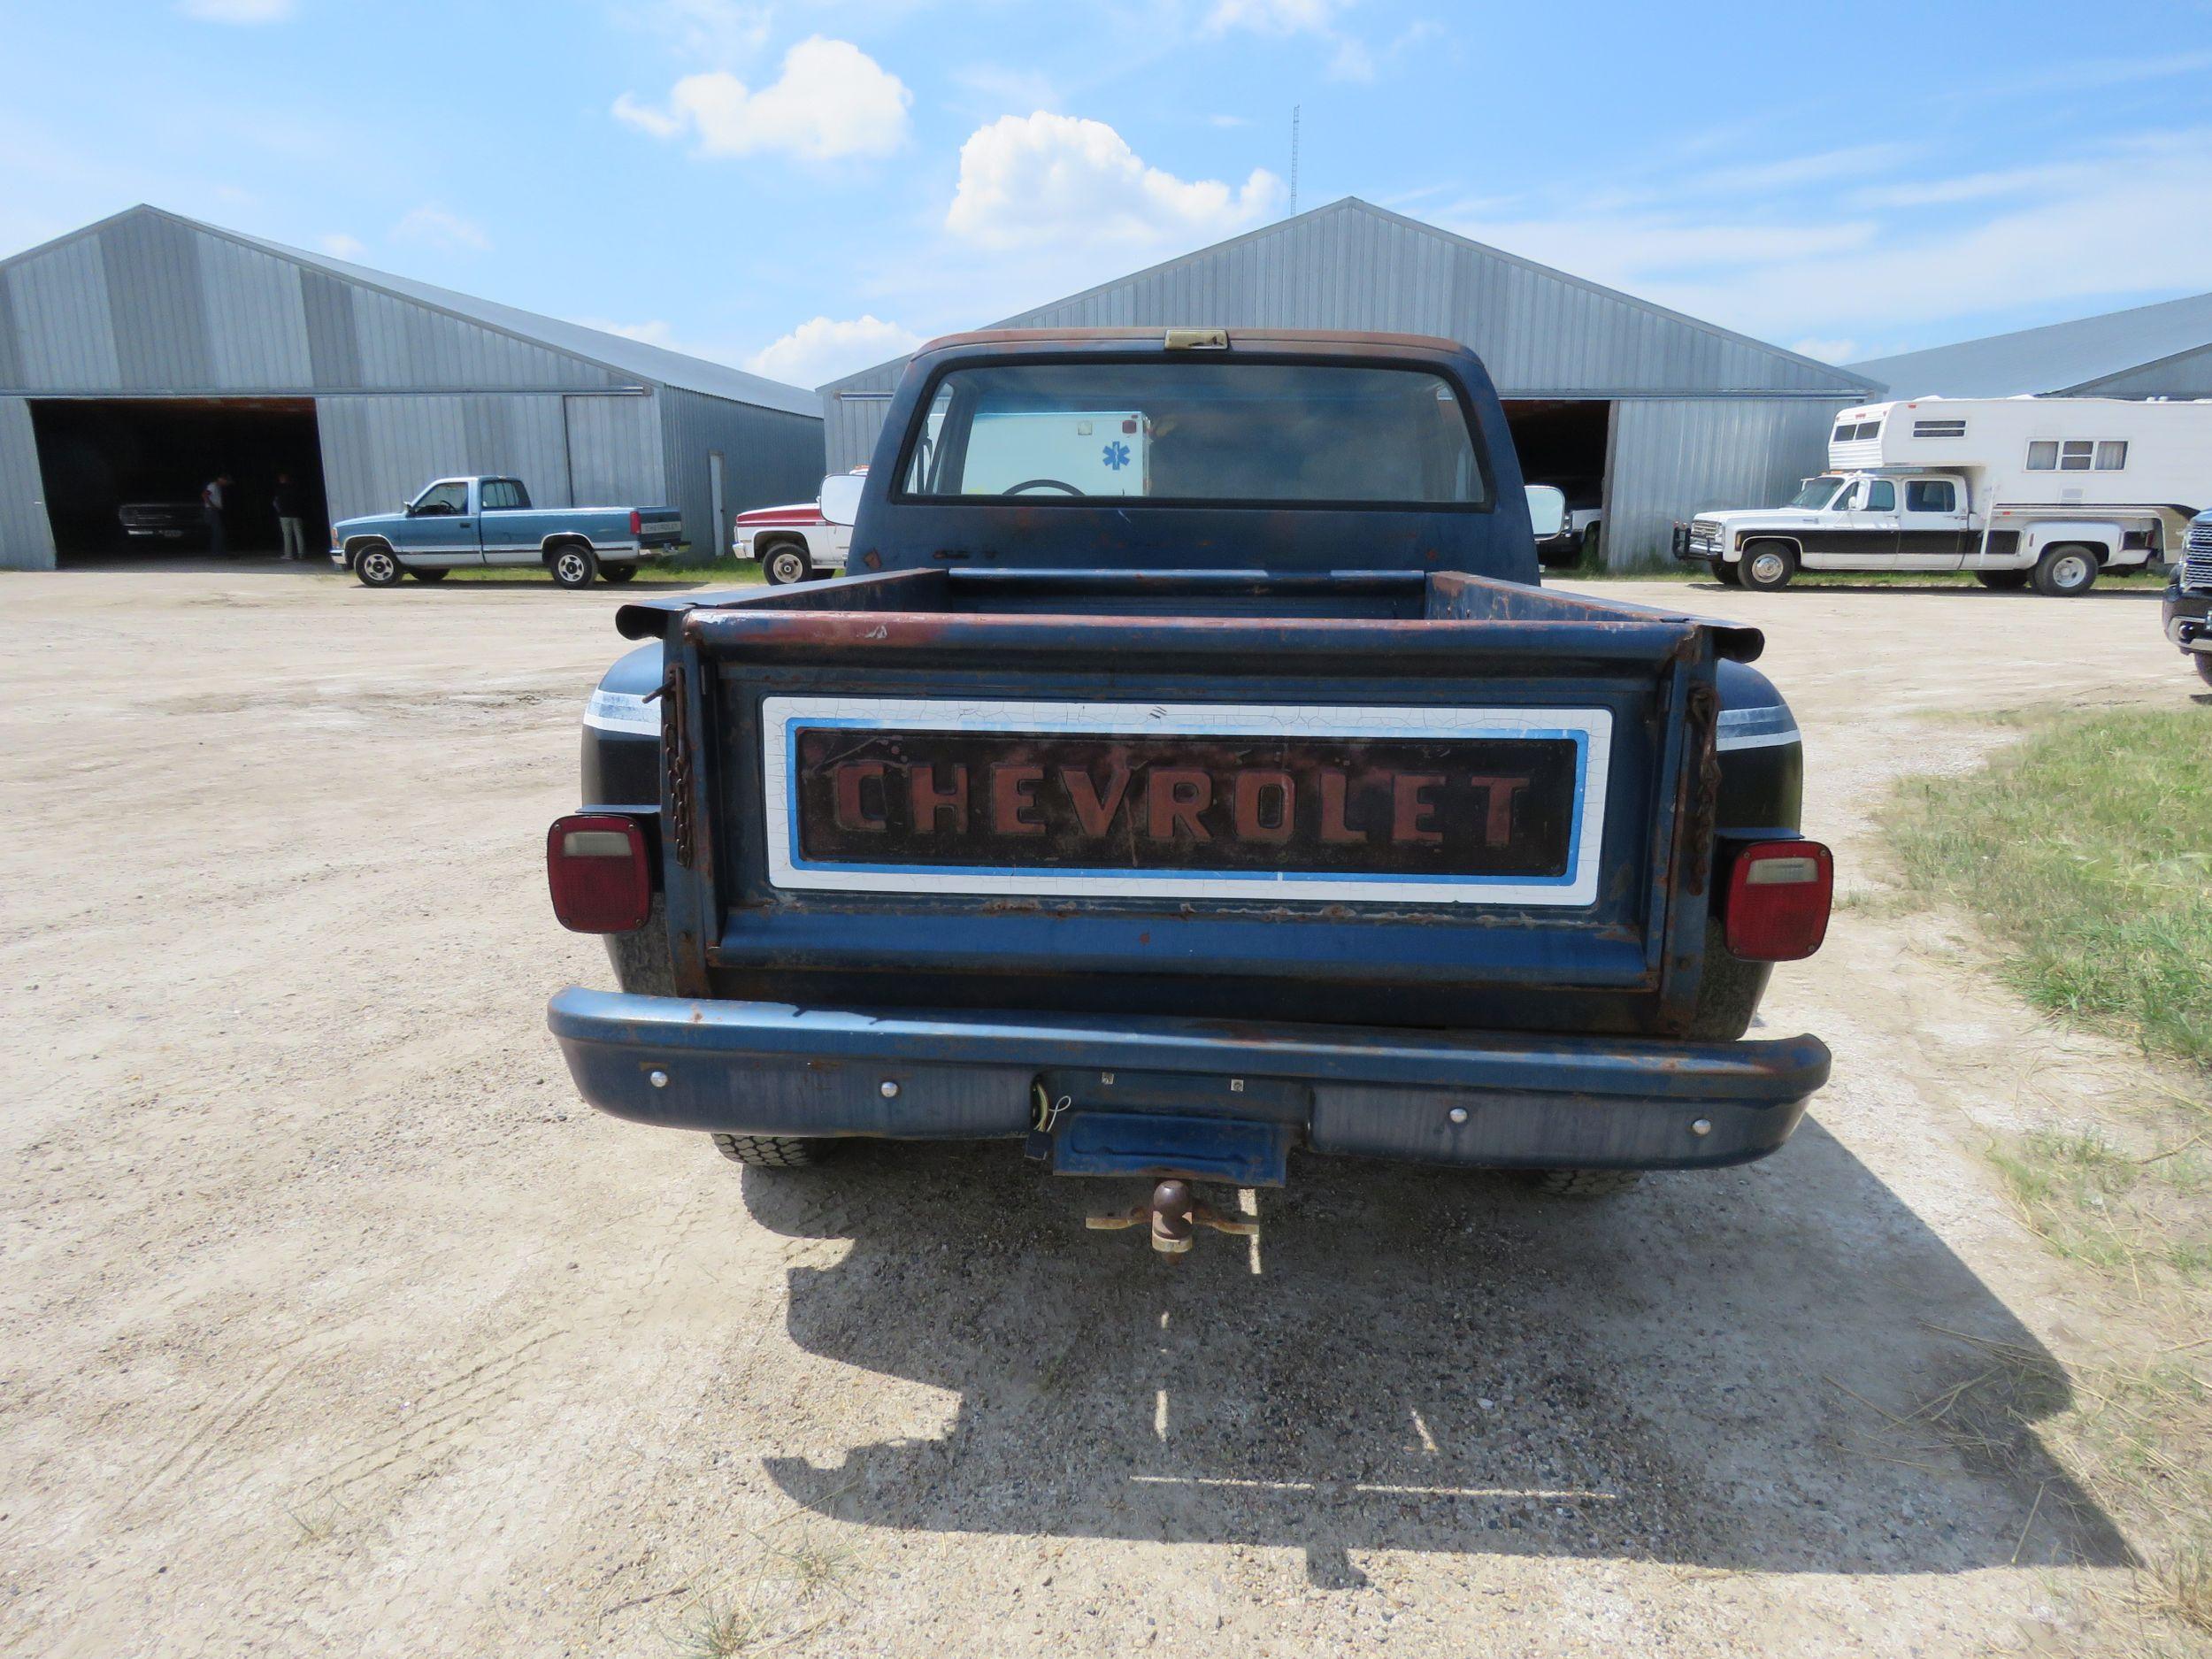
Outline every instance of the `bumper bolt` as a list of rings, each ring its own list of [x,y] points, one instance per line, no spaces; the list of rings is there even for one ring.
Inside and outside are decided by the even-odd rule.
[[[1711,1119],[1701,1118],[1693,1121],[1690,1126],[1691,1131],[1695,1136],[1703,1137],[1709,1134],[1713,1126]]]
[[[895,1080],[885,1079],[879,1084],[879,1094],[887,1100],[897,1098],[902,1091],[900,1086]]]
[[[664,1070],[656,1068],[648,1072],[648,1080],[650,1086],[657,1089],[665,1087],[669,1081],[669,1074]]]

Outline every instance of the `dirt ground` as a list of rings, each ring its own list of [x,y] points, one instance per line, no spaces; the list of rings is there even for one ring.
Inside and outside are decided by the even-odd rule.
[[[2126,1321],[2012,1218],[1980,1148],[2027,1113],[2091,1116],[2157,1080],[2121,1046],[2059,1032],[1994,984],[1945,924],[1847,907],[1818,959],[1779,971],[1764,1023],[1827,1038],[1836,1077],[1789,1148],[1744,1171],[1659,1178],[1616,1203],[1546,1203],[1506,1180],[1310,1160],[1263,1204],[1262,1245],[1214,1240],[1180,1266],[1078,1223],[1102,1189],[1036,1177],[1011,1147],[864,1153],[818,1171],[741,1175],[699,1138],[618,1124],[579,1103],[541,1017],[554,988],[611,981],[599,945],[555,926],[541,891],[543,826],[573,803],[580,703],[615,652],[614,593],[526,585],[369,592],[330,575],[235,572],[0,577],[6,1187],[0,1210],[0,1647],[44,1655],[1102,1654],[1153,1647],[1255,1655],[1347,1652],[1948,1655],[2070,1642],[2082,1593],[2126,1578],[2131,1544],[2029,1433],[1997,1464],[1898,1442],[1880,1410],[1931,1395],[1980,1362],[1972,1338],[2090,1360]],[[2003,733],[1964,716],[2031,704],[2184,706],[2203,688],[2160,636],[2152,592],[2057,600],[1968,589],[1734,591],[1609,585],[1605,593],[1753,621],[1808,734],[1809,831],[1835,843],[1847,886],[1868,882],[1870,812],[1901,769],[1968,765]]]

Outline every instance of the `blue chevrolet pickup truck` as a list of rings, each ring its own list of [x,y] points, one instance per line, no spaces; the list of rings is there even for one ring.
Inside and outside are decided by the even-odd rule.
[[[672,553],[683,541],[680,516],[673,506],[534,508],[522,480],[500,476],[470,476],[435,480],[396,512],[349,518],[335,524],[331,559],[369,588],[392,588],[405,575],[427,583],[442,580],[452,569],[493,566],[543,567],[559,587],[588,588],[596,578],[617,583],[633,579],[640,565]]]
[[[644,644],[610,670],[586,707],[581,810],[551,825],[546,850],[555,912],[569,928],[605,934],[620,990],[563,990],[549,1020],[584,1097],[633,1121],[706,1133],[731,1159],[765,1167],[810,1164],[849,1139],[1014,1139],[1054,1173],[1149,1181],[1149,1198],[1094,1217],[1182,1251],[1197,1226],[1249,1225],[1208,1207],[1201,1183],[1281,1184],[1294,1152],[1520,1170],[1563,1194],[1618,1191],[1646,1170],[1737,1164],[1781,1147],[1831,1064],[1813,1035],[1746,1036],[1774,963],[1809,956],[1825,934],[1832,875],[1829,850],[1799,833],[1802,749],[1750,627],[1542,589],[1521,476],[1493,382],[1470,351],[1433,338],[1206,329],[1121,329],[956,335],[918,352],[892,401],[840,581],[624,605],[617,626]]]

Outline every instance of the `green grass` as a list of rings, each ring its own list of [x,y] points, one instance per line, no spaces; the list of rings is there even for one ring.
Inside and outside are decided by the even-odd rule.
[[[2041,1008],[2137,1039],[2150,1051],[2212,1070],[2212,710],[2118,710],[2049,725],[1976,774],[1909,782],[1888,816],[1893,847],[1909,885],[1970,913],[2006,949],[2005,978]]]

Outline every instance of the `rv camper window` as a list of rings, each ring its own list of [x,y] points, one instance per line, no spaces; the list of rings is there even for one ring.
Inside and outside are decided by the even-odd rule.
[[[2128,444],[2124,441],[2101,441],[2096,445],[2095,471],[2117,471],[2125,469]]]
[[[1962,419],[1916,420],[1912,434],[1916,439],[1951,439],[1962,438],[1966,432],[1966,421]]]
[[[1951,480],[1919,479],[1908,481],[1906,495],[1907,511],[1917,513],[1948,514],[1955,511],[1955,492]]]
[[[1846,442],[1853,441],[1855,436],[1856,429],[1855,425],[1851,423],[1841,423],[1836,426],[1832,435],[1832,442]]]
[[[1877,421],[1859,423],[1855,434],[1859,441],[1868,441],[1878,438],[1882,428],[1882,422]]]
[[[2090,441],[2065,441],[2062,445],[2059,471],[2090,471],[2094,446]]]
[[[2056,471],[2059,446],[2055,441],[2035,441],[2029,443],[2026,470],[2038,471]]]
[[[1896,504],[1895,488],[1893,480],[1884,479],[1870,481],[1867,488],[1866,510],[1872,511],[1894,511]]]

